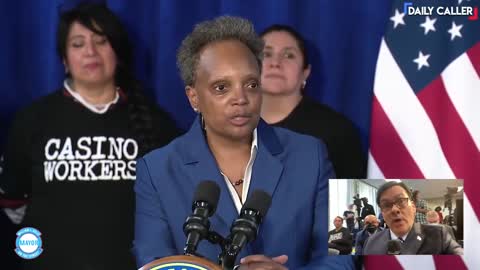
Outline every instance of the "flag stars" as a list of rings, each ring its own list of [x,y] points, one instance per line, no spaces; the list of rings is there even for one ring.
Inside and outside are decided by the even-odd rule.
[[[451,40],[452,42],[455,38],[456,37],[462,38],[460,31],[462,29],[463,25],[456,25],[454,21],[452,21],[452,27],[448,30],[448,34],[449,32],[451,36]]]
[[[419,70],[424,66],[429,67],[428,58],[429,60],[430,54],[425,55],[420,51],[419,50],[419,54],[417,58],[412,61],[418,64],[417,65],[418,70]]]
[[[390,16],[390,20],[394,22],[394,30],[399,24],[405,25],[404,19],[403,18],[405,15],[405,13],[400,13],[397,8],[395,11],[395,15],[391,17]]]
[[[420,26],[424,28],[424,35],[427,35],[429,31],[436,31],[436,30],[434,25],[437,19],[436,18],[432,19],[431,20],[429,16],[426,16],[425,21],[424,23],[420,24]]]

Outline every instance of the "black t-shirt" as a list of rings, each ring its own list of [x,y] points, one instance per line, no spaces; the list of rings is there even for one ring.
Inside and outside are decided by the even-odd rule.
[[[312,136],[320,139],[326,144],[328,153],[336,174],[336,178],[364,178],[366,175],[366,160],[365,156],[362,152],[360,139],[356,130],[351,122],[346,117],[326,106],[316,102],[305,95],[295,109],[283,120],[272,125],[283,127],[293,131]]]
[[[90,111],[63,91],[57,91],[19,112],[10,133],[5,159],[4,173],[0,177],[0,188],[5,191],[5,196],[13,198],[27,197],[30,201],[22,226],[31,226],[42,232],[43,252],[38,258],[25,262],[25,269],[135,269],[134,258],[130,251],[133,239],[134,201],[135,159],[139,157],[139,141],[134,134],[129,124],[128,107],[128,99],[120,101],[103,114],[98,114]],[[158,145],[164,145],[176,136],[177,130],[167,115],[156,108],[152,108],[153,125],[161,125],[163,137],[159,139]]]
[[[370,215],[374,215],[375,217],[375,212],[373,206],[367,203],[367,205],[366,203],[362,209],[361,217],[363,220],[366,216]]]
[[[352,211],[346,210],[348,211],[344,211],[343,216],[344,216],[348,227],[353,227],[354,225],[355,219],[354,212]]]
[[[343,227],[341,227],[338,231],[334,229],[328,232],[328,243],[329,248],[333,248],[339,250],[341,255],[346,255],[351,253],[352,249],[352,236],[350,232],[347,228]]]

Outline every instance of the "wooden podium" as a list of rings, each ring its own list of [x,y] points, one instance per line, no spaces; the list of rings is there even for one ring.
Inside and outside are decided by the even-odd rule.
[[[214,263],[203,258],[193,256],[181,255],[171,256],[156,260],[149,263],[140,268],[139,270],[166,270],[173,269],[202,270],[222,270],[221,266]]]

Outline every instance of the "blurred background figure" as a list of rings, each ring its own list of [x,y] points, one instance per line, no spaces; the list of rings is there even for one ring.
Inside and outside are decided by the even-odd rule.
[[[347,226],[347,227],[352,234],[354,229],[356,219],[357,217],[355,213],[355,206],[354,204],[350,204],[349,206],[348,204],[348,208],[345,212],[344,210],[343,216],[346,222]]]
[[[363,230],[357,233],[356,237],[355,246],[355,255],[363,255],[363,247],[365,243],[369,236],[377,232],[377,231],[381,231],[384,229],[383,228],[379,226],[379,220],[373,215],[369,215],[365,217]]]
[[[443,224],[443,217],[442,208],[439,206],[438,205],[435,209],[435,213],[436,211],[439,217],[439,223],[442,224]]]
[[[356,209],[358,217],[362,216],[361,215],[362,201],[360,198],[359,194],[358,193],[352,198],[354,199],[353,203],[356,207]]]
[[[334,220],[335,229],[328,232],[329,237],[328,240],[328,246],[330,249],[334,249],[338,250],[340,255],[349,255],[352,251],[352,237],[350,232],[347,228],[343,227],[343,217],[337,216]]]
[[[420,192],[419,190],[415,190],[412,194],[412,199],[416,207],[415,222],[418,223],[423,224],[427,224],[426,215],[427,211],[428,213],[427,205],[426,201],[420,198]]]
[[[364,197],[361,199],[363,203],[363,206],[361,214],[361,219],[364,220],[366,216],[370,215],[374,215],[375,217],[375,211],[372,205],[368,203],[368,198]]]
[[[356,129],[348,119],[327,106],[316,102],[303,94],[311,71],[304,38],[293,28],[285,25],[272,25],[264,30],[261,35],[265,43],[263,55],[262,82],[263,100],[261,116],[267,123],[319,138],[327,145],[329,157],[332,162],[337,178],[364,178],[366,174],[366,160],[362,152],[360,140]]]

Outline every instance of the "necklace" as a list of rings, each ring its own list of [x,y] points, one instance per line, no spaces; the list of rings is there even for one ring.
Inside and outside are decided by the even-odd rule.
[[[244,180],[242,179],[240,179],[232,184],[235,186],[238,186],[244,183]]]

